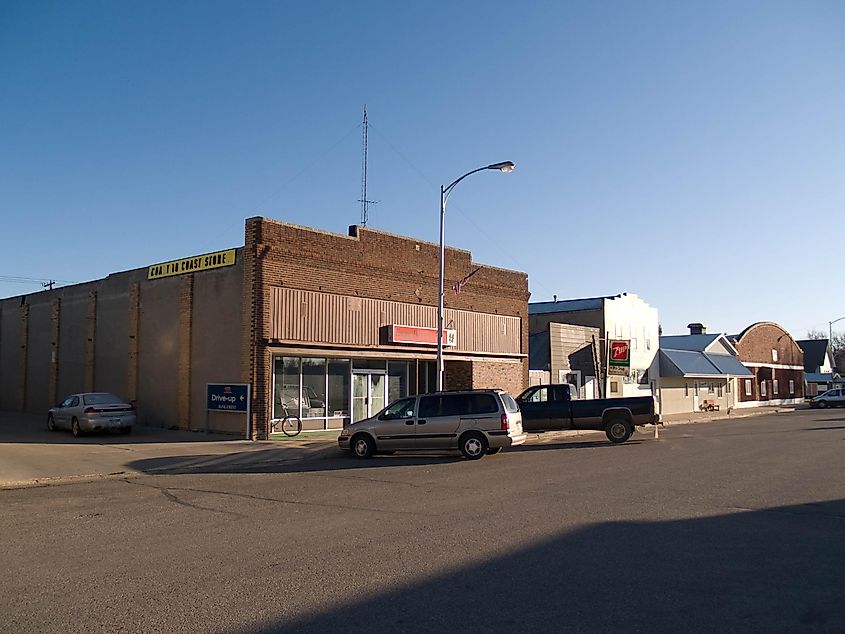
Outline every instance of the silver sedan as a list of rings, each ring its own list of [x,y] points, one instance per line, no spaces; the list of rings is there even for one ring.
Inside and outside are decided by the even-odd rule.
[[[86,433],[101,431],[118,431],[124,434],[129,434],[136,421],[135,408],[112,393],[97,392],[95,393],[80,393],[71,395],[55,407],[49,410],[47,424],[48,430],[67,429],[71,430],[74,436],[78,437]]]

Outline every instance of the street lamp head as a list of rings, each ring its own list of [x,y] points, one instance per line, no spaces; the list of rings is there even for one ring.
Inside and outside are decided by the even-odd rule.
[[[515,170],[515,163],[511,161],[502,162],[488,165],[486,169],[497,170],[505,173],[509,173]]]

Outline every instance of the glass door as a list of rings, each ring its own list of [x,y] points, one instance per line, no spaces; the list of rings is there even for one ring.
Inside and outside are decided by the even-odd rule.
[[[352,410],[354,422],[373,416],[385,407],[387,382],[385,373],[365,373],[353,372]]]

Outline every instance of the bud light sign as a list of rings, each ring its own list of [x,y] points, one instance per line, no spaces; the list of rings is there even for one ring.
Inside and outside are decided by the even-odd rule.
[[[249,403],[249,384],[207,384],[207,409],[212,411],[247,412]]]

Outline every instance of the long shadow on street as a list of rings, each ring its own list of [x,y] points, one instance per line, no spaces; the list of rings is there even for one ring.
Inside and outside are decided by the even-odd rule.
[[[568,632],[845,632],[845,500],[762,509],[735,509],[715,517],[649,523],[631,522],[603,523],[556,537],[506,555],[477,552],[478,563],[422,580],[411,580],[386,592],[341,605],[315,606],[310,613],[289,621],[265,622],[247,632],[432,632],[447,631],[502,632],[545,631]],[[284,602],[284,579],[280,579],[279,600]]]
[[[239,474],[302,473],[306,472],[399,467],[440,464],[460,462],[465,459],[457,452],[413,452],[390,455],[377,455],[367,460],[358,459],[325,442],[323,447],[311,456],[304,458],[300,455],[292,454],[290,449],[272,447],[267,449],[212,455],[189,455],[149,458],[129,462],[126,466],[132,470],[154,475],[219,474]],[[505,450],[509,453],[581,449],[601,449],[621,451],[639,444],[644,441],[633,440],[623,445],[614,445],[607,441],[565,442],[521,446]],[[498,460],[503,456],[488,456],[482,460]]]

